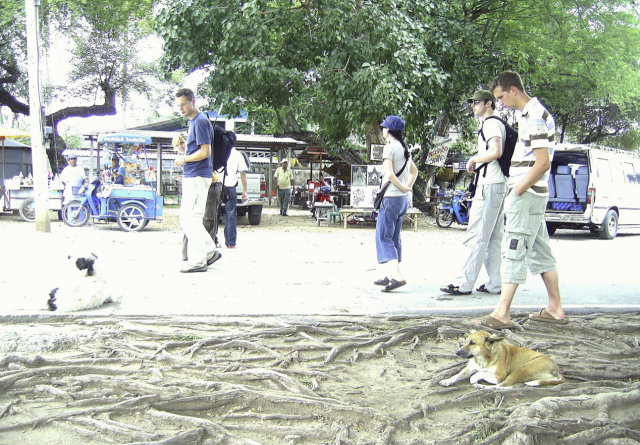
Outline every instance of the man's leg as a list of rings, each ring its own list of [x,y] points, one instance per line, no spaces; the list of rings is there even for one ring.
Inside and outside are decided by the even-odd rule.
[[[500,270],[501,266],[501,247],[504,231],[504,202],[507,189],[505,184],[500,185],[494,185],[492,188],[491,217],[490,221],[494,221],[493,228],[490,234],[487,249],[484,265],[488,275],[488,280],[484,287],[491,293],[500,293],[502,283]]]
[[[215,253],[215,245],[202,223],[204,215],[207,194],[210,183],[210,178],[195,177],[195,178],[183,178],[183,195],[180,213],[180,224],[183,231],[188,239],[188,265],[184,268],[194,268],[205,267],[207,263],[207,258]]]
[[[527,263],[532,274],[540,274],[548,291],[549,304],[546,311],[557,319],[563,319],[565,314],[562,307],[559,286],[559,278],[555,259],[551,250],[549,242],[549,237],[544,218],[544,211],[546,208],[547,198],[543,197],[534,197],[535,204],[532,209],[532,218],[537,217],[538,223],[536,237],[530,249],[530,253],[527,258]]]
[[[284,189],[277,189],[277,195],[278,201],[280,208],[280,215],[283,215],[283,211],[284,193]]]
[[[283,205],[283,215],[287,215],[288,206],[290,199],[291,191],[290,189],[286,189],[284,190]]]
[[[531,237],[530,218],[533,196],[526,192],[517,197],[511,189],[505,200],[505,214],[507,219],[502,246],[502,254],[501,275],[502,279],[501,294],[498,305],[490,315],[500,321],[506,323],[510,323],[510,307],[519,284],[525,284],[527,275],[527,266],[526,261],[528,241]]]
[[[188,240],[186,236],[186,235],[183,234],[182,251],[182,259],[183,261],[187,261],[188,259]]]
[[[237,233],[237,216],[236,212],[237,202],[237,196],[236,187],[227,187],[228,191],[228,199],[225,203],[226,220],[224,229],[225,237],[225,244],[228,248],[236,245]]]
[[[463,245],[467,250],[468,256],[462,267],[453,281],[454,286],[458,287],[460,292],[468,292],[472,291],[483,262],[486,256],[486,245],[481,244],[483,218],[485,206],[485,201],[481,196],[475,195],[479,197],[473,201],[470,212],[468,226],[463,239]],[[483,190],[480,187],[476,194],[481,194]]]

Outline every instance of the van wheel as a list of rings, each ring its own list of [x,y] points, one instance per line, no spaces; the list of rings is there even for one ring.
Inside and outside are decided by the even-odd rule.
[[[550,236],[554,235],[557,229],[557,225],[550,223],[546,223],[548,234]]]
[[[606,239],[612,239],[616,237],[618,229],[618,218],[617,213],[613,210],[609,210],[605,217],[602,225],[602,229],[599,233],[601,238]]]
[[[237,215],[238,217],[242,217],[246,216],[247,212],[247,208],[245,207],[237,207],[236,209]]]

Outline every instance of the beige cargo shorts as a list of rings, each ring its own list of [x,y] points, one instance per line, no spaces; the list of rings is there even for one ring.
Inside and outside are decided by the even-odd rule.
[[[524,192],[521,196],[517,196],[511,188],[505,199],[505,213],[506,221],[502,243],[501,279],[503,283],[525,284],[527,276],[527,267],[533,275],[535,275],[556,270],[556,262],[549,245],[549,237],[544,217],[548,197],[537,196],[529,192]]]

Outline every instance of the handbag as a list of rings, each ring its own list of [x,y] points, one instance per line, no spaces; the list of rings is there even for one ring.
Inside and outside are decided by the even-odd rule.
[[[376,211],[380,209],[383,199],[387,189],[391,182],[387,180],[387,182],[383,187],[381,184],[381,187],[374,199],[374,208]],[[403,166],[400,170],[396,175],[396,177],[402,174],[408,162],[408,158],[407,157]]]

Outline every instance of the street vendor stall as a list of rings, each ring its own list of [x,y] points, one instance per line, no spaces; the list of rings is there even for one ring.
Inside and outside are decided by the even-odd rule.
[[[63,219],[67,225],[74,227],[85,225],[90,218],[99,221],[117,221],[121,229],[127,231],[140,231],[152,220],[163,220],[163,197],[158,195],[156,187],[156,172],[149,166],[145,145],[152,142],[151,137],[129,134],[108,134],[98,136],[98,143],[108,144],[107,149],[103,150],[107,158],[104,171],[90,184],[82,189],[82,199],[73,201],[65,205],[62,212]],[[123,184],[112,182],[116,172],[111,172],[109,160],[115,158],[123,161]]]
[[[31,137],[30,133],[10,128],[0,128],[0,139],[2,147],[2,186],[0,190],[0,196],[2,200],[2,210],[6,212],[18,212],[22,219],[29,222],[35,222],[34,191],[33,179],[31,175],[31,161],[30,147],[17,142],[7,143],[6,138],[14,138]],[[62,210],[62,187],[57,176],[49,180],[49,210]],[[9,145],[8,156],[6,146]]]

